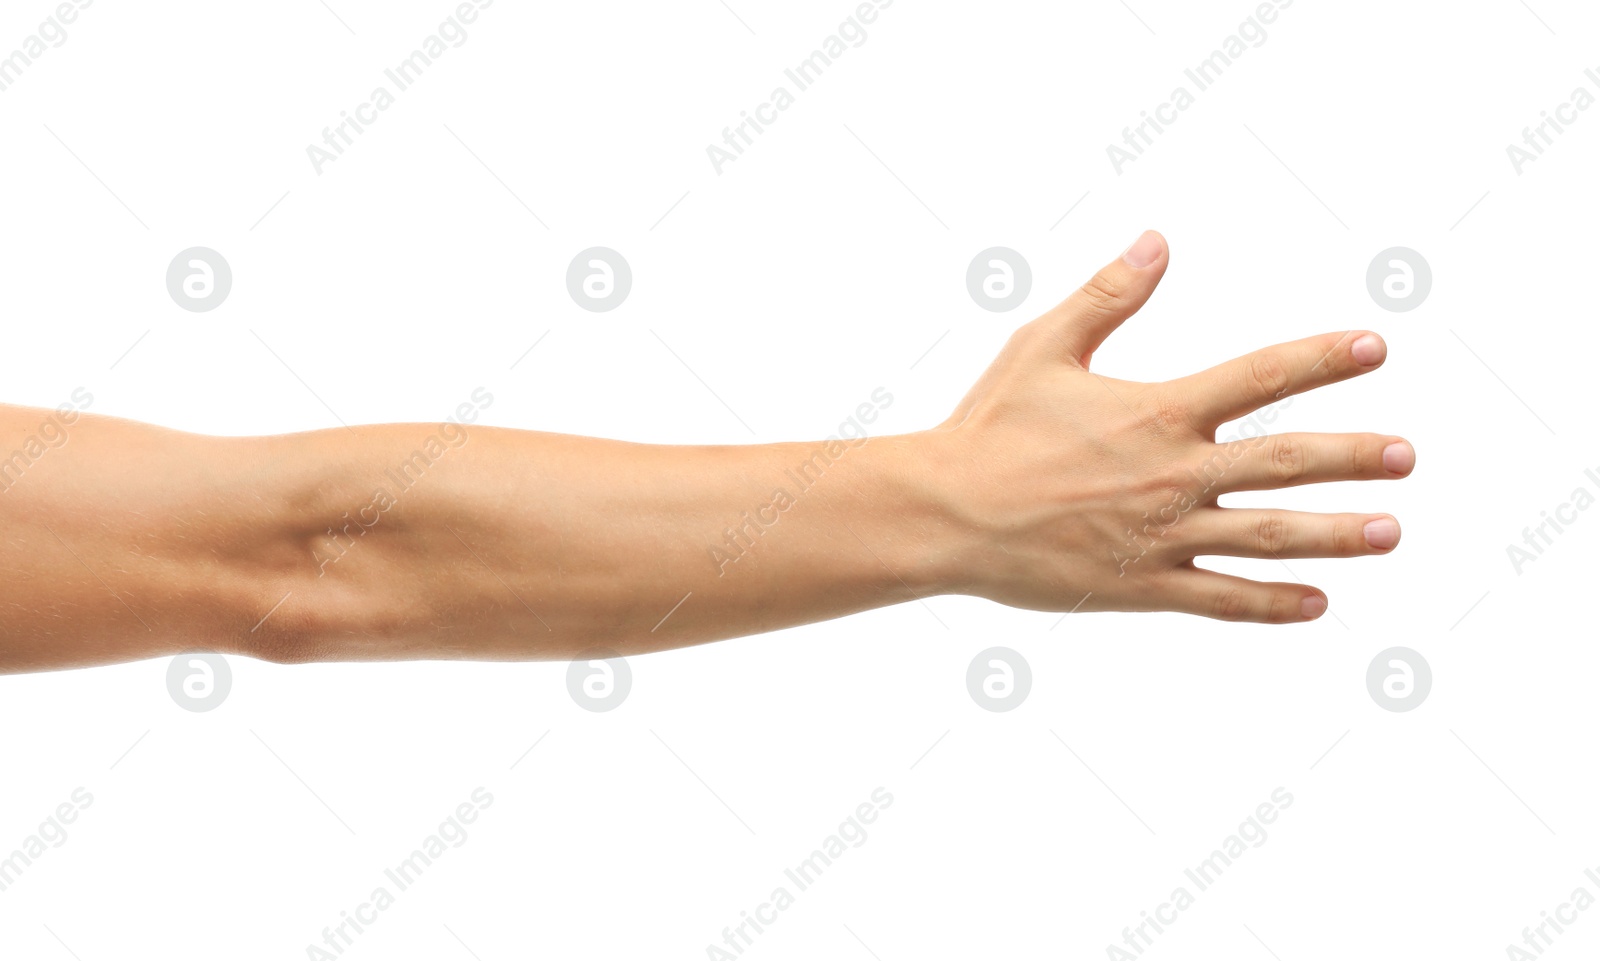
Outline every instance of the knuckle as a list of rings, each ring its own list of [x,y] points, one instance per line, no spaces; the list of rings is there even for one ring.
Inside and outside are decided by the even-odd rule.
[[[1011,347],[1025,347],[1040,339],[1043,335],[1042,325],[1039,318],[1025,323],[1015,328],[1009,337],[1007,343]]]
[[[1229,456],[1224,446],[1213,445],[1204,449],[1202,453],[1182,475],[1185,483],[1191,487],[1199,485],[1201,496],[1209,502],[1214,502],[1226,488],[1213,491],[1222,484],[1228,473],[1234,467],[1235,459]]]
[[[1298,619],[1298,595],[1283,590],[1275,590],[1272,594],[1266,619],[1270,623],[1284,623]]]
[[[1177,433],[1197,429],[1189,405],[1170,394],[1156,393],[1147,401],[1146,406],[1150,418],[1157,430],[1163,433]]]
[[[1103,274],[1097,274],[1086,282],[1080,289],[1080,296],[1084,305],[1094,311],[1102,313],[1116,312],[1121,306],[1125,290],[1124,284]]]
[[[1376,438],[1365,437],[1356,439],[1349,447],[1349,472],[1351,476],[1363,476],[1375,473],[1381,469],[1382,445]]]
[[[1194,495],[1194,484],[1192,472],[1179,465],[1175,464],[1164,468],[1158,468],[1146,475],[1137,474],[1130,476],[1129,483],[1136,484],[1142,481],[1149,484],[1155,496],[1161,498],[1160,504],[1169,505],[1181,513],[1186,513],[1194,507],[1198,500]]]
[[[1302,479],[1306,472],[1306,456],[1304,445],[1295,440],[1279,436],[1272,441],[1268,453],[1268,470],[1273,480],[1280,484],[1288,484]]]
[[[1213,603],[1213,616],[1219,620],[1230,621],[1242,620],[1247,614],[1249,610],[1248,602],[1244,590],[1238,587],[1231,587],[1221,590],[1216,596]]]
[[[1270,354],[1262,354],[1250,359],[1246,372],[1251,386],[1264,398],[1275,399],[1283,395],[1290,387],[1290,377],[1287,367],[1280,359]]]
[[[1035,346],[1041,338],[1040,332],[1031,322],[1015,329],[1009,336],[999,356],[1003,358],[1010,358],[1029,355],[1035,350]]]
[[[1255,525],[1253,533],[1257,547],[1265,553],[1277,556],[1287,547],[1288,539],[1287,525],[1283,516],[1269,512],[1262,515]]]
[[[1368,552],[1362,525],[1354,518],[1341,518],[1333,521],[1330,536],[1332,548],[1339,555],[1349,556]]]

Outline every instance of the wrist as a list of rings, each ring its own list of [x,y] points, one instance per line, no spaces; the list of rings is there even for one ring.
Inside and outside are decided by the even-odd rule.
[[[874,547],[888,566],[919,596],[946,594],[979,594],[975,560],[979,539],[975,528],[964,515],[952,488],[962,470],[941,431],[926,431],[917,433],[873,438],[867,446],[873,449],[872,470],[877,480],[873,509],[882,519],[882,548]]]

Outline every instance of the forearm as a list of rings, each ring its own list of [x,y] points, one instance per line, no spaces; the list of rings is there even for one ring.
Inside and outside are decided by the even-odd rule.
[[[936,593],[952,584],[952,540],[914,437],[733,447],[666,447],[480,426],[395,424],[261,438],[208,438],[85,414],[72,426],[68,443],[39,460],[5,492],[6,566],[19,575],[6,583],[5,669],[28,670],[152,656],[200,646],[287,661],[416,657],[521,659],[571,656],[596,648],[629,654],[778,629]],[[48,412],[13,416],[25,423]]]
[[[312,656],[342,658],[413,656],[495,658],[568,657],[597,647],[630,654],[764,631],[834,617],[939,591],[944,579],[931,522],[938,511],[910,440],[888,436],[853,446],[820,442],[729,447],[670,447],[485,427],[467,427],[455,446],[443,437],[428,465],[426,440],[440,432],[424,425],[387,425],[265,441],[281,458],[314,465],[294,485],[313,492],[296,508],[305,561],[298,608],[318,624],[323,603],[332,620],[306,638]]]

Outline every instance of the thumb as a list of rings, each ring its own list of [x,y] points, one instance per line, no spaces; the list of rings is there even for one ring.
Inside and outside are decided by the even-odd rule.
[[[1047,314],[1049,324],[1058,330],[1066,357],[1086,367],[1090,356],[1113,331],[1142,307],[1162,278],[1168,263],[1168,249],[1164,238],[1157,231],[1147,230],[1120,257],[1102,269],[1090,280]]]

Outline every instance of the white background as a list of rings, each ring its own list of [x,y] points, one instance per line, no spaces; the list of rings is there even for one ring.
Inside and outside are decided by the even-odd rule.
[[[665,443],[821,438],[880,385],[896,398],[875,431],[919,430],[942,419],[1008,335],[1153,226],[1170,238],[1172,265],[1156,298],[1094,358],[1103,373],[1148,381],[1180,375],[1269,343],[1363,326],[1383,332],[1391,354],[1381,373],[1294,401],[1278,428],[1402,433],[1420,453],[1411,480],[1256,495],[1248,503],[1396,514],[1406,537],[1392,557],[1294,563],[1292,574],[1328,591],[1331,613],[1305,627],[1239,626],[1168,614],[1058,617],[947,597],[780,633],[632,660],[633,694],[606,715],[575,706],[561,664],[268,665],[235,658],[233,695],[210,714],[181,711],[167,694],[164,662],[0,679],[0,855],[20,843],[80,785],[94,796],[68,834],[0,894],[0,944],[15,958],[300,958],[480,785],[494,804],[343,956],[380,958],[700,958],[880,785],[894,803],[743,955],[748,958],[1101,957],[1280,785],[1295,798],[1276,824],[1144,953],[1147,958],[1501,957],[1597,867],[1593,595],[1600,512],[1590,512],[1518,575],[1505,552],[1600,466],[1594,435],[1594,220],[1600,109],[1590,109],[1519,177],[1505,150],[1600,67],[1600,11],[1574,0],[1296,3],[1120,177],[1105,151],[1252,13],[1253,2],[896,3],[721,177],[704,152],[852,12],[853,3],[496,4],[319,177],[304,152],[452,11],[450,3],[297,0],[275,5],[98,3],[0,95],[5,400],[52,407],[83,385],[94,410],[206,433],[248,434],[443,417],[480,385],[495,395],[485,422]],[[993,244],[1017,248],[1033,265],[1033,295],[1010,315],[980,311],[964,290],[967,261]],[[235,273],[231,297],[210,314],[178,310],[163,285],[168,261],[196,244],[221,250]],[[572,255],[594,244],[619,249],[633,266],[633,294],[610,314],[579,310],[563,282]],[[1012,713],[980,711],[965,690],[968,661],[994,644],[1015,648],[1033,665],[1032,696]],[[1431,697],[1410,714],[1382,711],[1367,694],[1367,662],[1397,643],[1422,651],[1435,673]],[[1367,262],[1396,244],[1422,251],[1435,273],[1431,297],[1408,314],[1380,310],[1365,289]],[[0,54],[35,31],[52,4],[25,0],[0,11]],[[1582,958],[1600,949],[1600,910],[1590,909],[1546,954]],[[1274,562],[1239,561],[1227,569],[1289,580]]]

